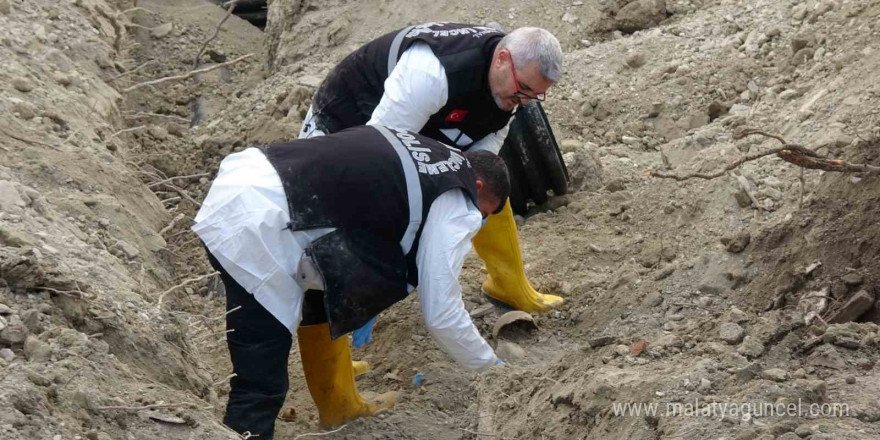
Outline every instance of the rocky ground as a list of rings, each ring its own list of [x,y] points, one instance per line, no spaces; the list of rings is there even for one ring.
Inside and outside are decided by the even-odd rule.
[[[559,36],[566,52],[565,79],[551,91],[546,107],[570,169],[575,192],[535,210],[520,225],[527,272],[539,289],[567,297],[563,308],[536,318],[538,329],[492,334],[499,313],[479,293],[485,270],[473,255],[463,269],[464,299],[478,326],[510,363],[483,375],[462,372],[429,338],[412,297],[382,315],[372,345],[355,353],[374,367],[358,384],[365,392],[401,391],[396,410],[351,424],[323,438],[534,439],[863,439],[880,437],[876,360],[880,343],[880,309],[875,304],[880,230],[875,221],[880,183],[872,173],[837,173],[802,169],[769,155],[715,178],[679,181],[648,177],[648,172],[711,173],[745,155],[780,145],[762,136],[735,139],[744,128],[761,129],[831,158],[876,165],[880,134],[880,1],[642,0],[432,2],[273,0],[265,35],[233,15],[202,51],[226,12],[208,0],[29,0],[0,0],[0,344],[0,439],[56,439],[237,438],[219,423],[230,370],[222,332],[223,297],[189,225],[222,157],[249,145],[293,138],[315,87],[335,62],[364,41],[413,22],[439,20],[545,26]],[[278,422],[279,439],[316,431],[316,416],[293,348],[287,416]],[[731,413],[729,404],[802,404],[801,416]],[[615,403],[658,403],[657,415],[615,414]],[[212,66],[216,68],[186,80],[138,86],[144,82]],[[848,405],[843,417],[809,414],[811,405]],[[678,404],[709,413],[667,415]]]

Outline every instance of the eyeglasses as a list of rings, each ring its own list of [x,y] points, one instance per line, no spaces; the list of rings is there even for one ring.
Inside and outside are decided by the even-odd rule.
[[[513,96],[521,100],[531,100],[544,101],[546,97],[546,93],[539,93],[534,96],[529,95],[521,91],[520,84],[516,75],[516,70],[513,59],[512,54],[508,54],[510,55],[510,63],[512,75],[513,75],[515,91]]]

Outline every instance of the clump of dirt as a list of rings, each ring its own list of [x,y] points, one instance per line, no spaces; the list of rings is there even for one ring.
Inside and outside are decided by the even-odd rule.
[[[5,438],[237,438],[220,424],[230,368],[223,335],[223,296],[195,236],[187,229],[222,157],[247,146],[295,138],[312,93],[335,62],[371,38],[412,23],[433,20],[544,26],[560,37],[566,52],[566,74],[544,103],[578,190],[551,206],[539,207],[519,225],[527,274],[538,289],[567,298],[564,307],[536,318],[537,329],[492,336],[500,312],[480,292],[486,269],[474,254],[464,263],[463,301],[480,330],[509,363],[482,375],[462,372],[426,333],[416,298],[407,299],[381,315],[371,345],[354,353],[373,367],[358,383],[366,393],[398,389],[402,400],[392,412],[354,422],[324,438],[602,438],[862,438],[878,436],[875,369],[880,333],[874,274],[877,268],[876,176],[802,170],[772,156],[749,162],[717,179],[677,181],[645,177],[647,171],[712,172],[749,153],[779,145],[763,137],[734,138],[741,128],[759,128],[832,158],[875,165],[880,129],[877,32],[880,1],[661,0],[557,2],[491,1],[475,6],[449,2],[344,2],[272,1],[266,35],[235,17],[228,18],[199,60],[195,57],[227,12],[204,0],[136,2],[99,0],[68,2],[0,0],[0,55],[7,62],[0,76],[0,404],[0,426]],[[278,421],[279,439],[316,430],[316,416],[293,347],[288,402],[294,416]],[[732,403],[803,405],[801,414],[730,413]],[[125,91],[136,84],[229,62],[251,53],[252,57],[180,80]],[[623,404],[657,404],[657,414],[626,413]],[[821,409],[847,404],[846,415],[809,414],[812,404]]]

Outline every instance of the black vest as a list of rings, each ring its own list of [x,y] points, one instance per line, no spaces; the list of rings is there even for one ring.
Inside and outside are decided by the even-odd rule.
[[[504,34],[494,28],[450,23],[425,23],[390,33],[368,43],[349,55],[329,73],[316,92],[312,104],[313,110],[322,123],[322,128],[332,133],[349,127],[366,124],[384,93],[384,83],[403,53],[416,42],[420,41],[429,45],[445,70],[448,86],[448,99],[446,105],[431,117],[419,133],[445,143],[454,144],[465,149],[475,142],[507,125],[513,113],[499,109],[491,94],[488,82],[489,69],[495,48]]]
[[[334,338],[359,328],[375,315],[408,295],[407,283],[417,286],[418,275],[415,259],[424,222],[433,201],[446,191],[460,187],[476,206],[476,178],[470,164],[460,151],[417,134],[381,127],[359,126],[331,135],[266,146],[261,149],[280,176],[289,205],[291,231],[335,226],[335,231],[312,242],[307,250],[323,276],[325,284],[324,305]]]

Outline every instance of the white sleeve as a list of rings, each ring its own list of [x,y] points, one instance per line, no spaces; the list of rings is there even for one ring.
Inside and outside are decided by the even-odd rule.
[[[471,240],[481,226],[481,213],[465,197],[461,190],[450,190],[438,197],[431,206],[422,233],[416,258],[419,275],[419,297],[426,325],[431,334],[442,348],[467,369],[479,370],[491,367],[498,361],[495,353],[476,328],[464,306],[458,279],[464,259],[471,248]]]
[[[508,134],[510,123],[509,121],[506,126],[495,132],[490,134],[479,140],[469,147],[467,151],[488,151],[494,154],[498,155]]]
[[[418,42],[406,50],[384,84],[384,94],[366,125],[379,125],[416,132],[420,131],[431,116],[436,113],[446,104],[448,97],[448,86],[445,70],[426,42]]]

